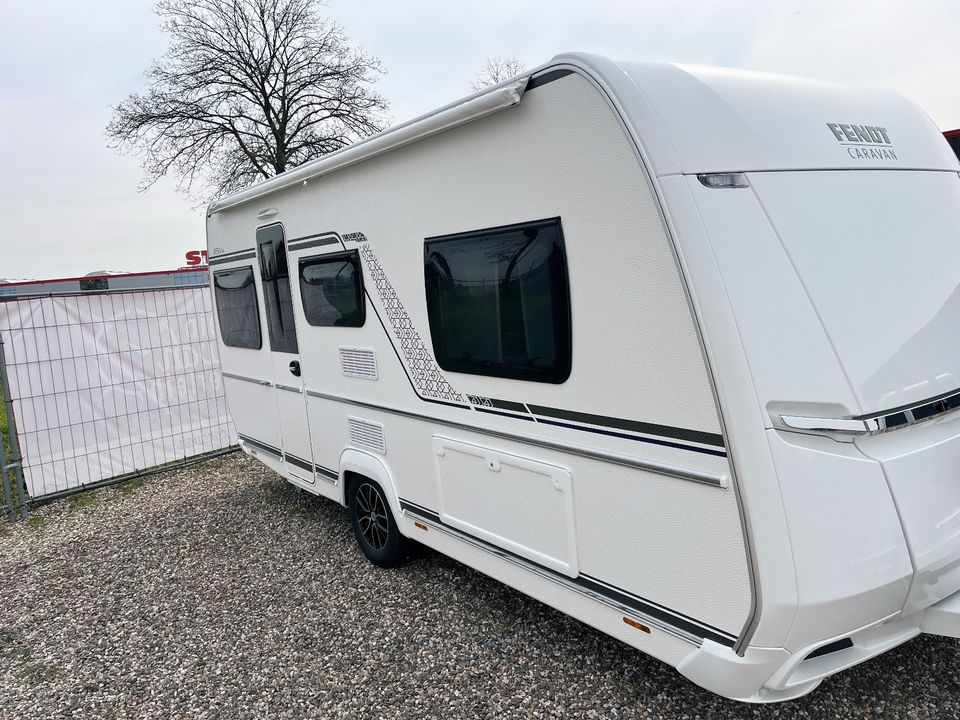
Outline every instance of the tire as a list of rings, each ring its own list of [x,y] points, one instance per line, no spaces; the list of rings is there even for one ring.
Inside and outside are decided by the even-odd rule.
[[[391,568],[401,565],[408,556],[408,541],[400,533],[385,495],[377,483],[365,477],[359,477],[352,481],[348,495],[348,507],[351,523],[358,546],[371,563],[383,568]]]

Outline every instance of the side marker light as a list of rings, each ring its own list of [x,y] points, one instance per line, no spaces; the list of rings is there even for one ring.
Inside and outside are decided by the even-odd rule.
[[[749,183],[745,174],[741,173],[713,173],[711,174],[701,174],[697,176],[699,180],[705,187],[712,188],[738,188],[749,187]]]
[[[624,616],[623,619],[624,623],[639,630],[648,634],[651,634],[651,629],[647,626],[631,618]]]

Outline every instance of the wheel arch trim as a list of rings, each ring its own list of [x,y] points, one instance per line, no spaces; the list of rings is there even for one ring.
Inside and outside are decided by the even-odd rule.
[[[346,506],[349,481],[349,474],[356,474],[377,482],[386,497],[396,524],[401,535],[407,537],[401,518],[402,514],[395,483],[391,472],[381,458],[367,452],[353,448],[346,448],[341,454],[339,463],[340,485],[341,490],[339,500],[342,506]]]

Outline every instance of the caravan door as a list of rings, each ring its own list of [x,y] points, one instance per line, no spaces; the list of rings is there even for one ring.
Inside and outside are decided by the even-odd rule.
[[[282,226],[278,223],[257,229],[256,241],[269,337],[274,387],[279,419],[281,444],[285,469],[291,477],[313,484],[314,474],[304,388],[292,302],[285,240]]]

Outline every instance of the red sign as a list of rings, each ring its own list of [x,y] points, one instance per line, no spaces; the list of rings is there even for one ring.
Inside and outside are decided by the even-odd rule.
[[[207,250],[191,250],[185,254],[187,266],[195,266],[207,264]]]

